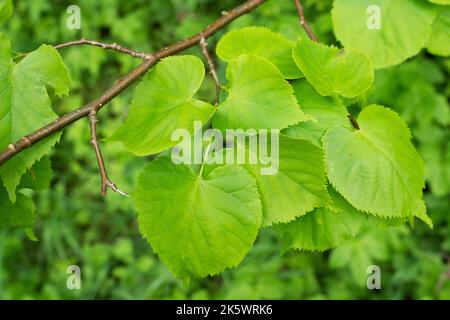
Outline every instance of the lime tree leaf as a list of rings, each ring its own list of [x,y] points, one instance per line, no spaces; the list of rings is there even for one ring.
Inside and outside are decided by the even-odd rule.
[[[303,216],[297,218],[295,221],[275,227],[282,235],[287,247],[291,247],[299,250],[322,251],[334,248],[344,241],[355,237],[362,225],[366,220],[366,216],[352,206],[341,196],[331,188],[329,188],[330,195],[332,200],[332,206],[317,208]]]
[[[0,228],[7,227],[11,227],[28,228],[33,226],[35,219],[35,209],[33,201],[28,197],[20,193],[17,194],[17,198],[14,204],[9,200],[8,194],[4,187],[0,185]]]
[[[40,160],[33,165],[30,170],[29,170],[23,175],[19,185],[19,189],[26,188],[32,189],[38,191],[47,189],[49,187],[52,176],[52,171],[50,158],[46,156]]]
[[[332,46],[330,47],[323,44],[317,43],[309,39],[299,39],[293,49],[293,56],[295,61],[307,79],[320,94],[324,96],[330,96],[339,95],[348,98],[357,97],[369,89],[373,82],[374,78],[374,73],[371,61],[366,55],[360,52],[348,49],[342,50]]]
[[[194,121],[200,121],[205,124],[217,109],[210,104],[193,98],[194,94],[199,90],[205,75],[205,70],[201,60],[193,56],[174,56],[165,59],[158,63],[143,79],[135,91],[127,121],[113,134],[112,139],[122,141],[125,147],[131,152],[140,156],[158,153],[174,146],[179,142],[172,140],[172,133],[177,129],[185,129],[194,134]]]
[[[306,139],[318,146],[321,146],[321,140],[326,131],[333,126],[337,126],[350,127],[347,110],[340,100],[335,98],[321,96],[306,80],[298,80],[292,83],[295,93],[295,95],[302,109],[306,114],[311,115],[314,119],[300,123],[283,130],[283,133],[290,137],[301,139]]]
[[[53,87],[56,95],[60,96],[69,93],[70,76],[57,51],[52,46],[44,45],[29,54],[17,64],[12,63],[10,43],[4,36],[0,35],[0,149],[6,149],[9,144],[57,119],[56,115],[51,108],[51,102],[46,90],[46,86]],[[0,167],[0,175],[12,201],[15,202],[15,191],[20,182],[21,176],[38,160],[49,151],[60,138],[60,133],[56,133],[21,153]]]
[[[382,68],[398,64],[410,57],[416,55],[426,44],[430,36],[433,22],[437,12],[432,4],[422,0],[335,0],[332,12],[332,16],[335,34],[338,40],[347,48],[357,49],[367,54],[373,62],[375,68]],[[377,18],[375,9],[379,7],[380,19],[379,29],[372,20]]]
[[[294,79],[302,77],[302,73],[292,59],[292,50],[293,42],[282,35],[264,27],[246,27],[239,29],[235,29],[223,36],[217,45],[216,52],[219,57],[224,61],[229,62],[234,59],[243,54],[255,54],[266,58],[274,64],[280,71],[286,79]]]
[[[251,248],[256,237],[262,220],[261,205],[255,181],[244,168],[237,166],[223,166],[216,168],[205,176],[197,176],[187,165],[174,165],[168,158],[160,157],[148,165],[139,176],[137,186],[133,196],[138,213],[138,219],[141,232],[149,241],[153,249],[169,267],[175,275],[181,278],[203,277],[216,274],[237,265]]]
[[[13,4],[12,0],[0,0],[0,25],[4,23],[13,13]]]
[[[440,7],[435,22],[434,22],[432,31],[427,47],[428,51],[433,54],[443,56],[450,56],[450,7]]]
[[[326,179],[323,159],[324,157],[322,149],[305,140],[299,140],[280,135],[278,145],[274,145],[274,142],[269,139],[267,150],[280,149],[277,152],[279,164],[275,165],[273,159],[276,155],[272,154],[272,162],[270,165],[274,170],[269,174],[263,173],[262,168],[269,166],[263,164],[260,158],[257,164],[249,164],[248,160],[244,166],[252,175],[255,179],[261,196],[261,200],[263,211],[263,226],[266,227],[278,223],[291,221],[297,217],[303,215],[317,207],[323,206],[327,204],[329,199],[326,187]],[[247,144],[246,149],[249,154],[254,153],[255,158],[259,158],[257,154],[258,150],[252,150]]]
[[[254,55],[242,55],[229,62],[226,73],[229,84],[229,91],[228,96],[225,101],[221,104],[213,119],[213,127],[223,131],[227,129],[282,129],[307,119],[297,103],[292,88],[279,71],[271,62],[262,57]]]
[[[331,128],[324,137],[324,144],[326,164],[329,181],[352,205],[361,210],[383,217],[411,217],[416,216],[423,218],[426,210],[422,197],[422,190],[424,186],[424,166],[420,157],[410,141],[411,137],[406,124],[394,111],[377,105],[372,105],[365,108],[358,117],[359,130],[337,127]]]

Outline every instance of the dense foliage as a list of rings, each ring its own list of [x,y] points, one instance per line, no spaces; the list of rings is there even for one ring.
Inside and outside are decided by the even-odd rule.
[[[299,25],[292,1],[270,1],[208,41],[217,43],[218,70],[223,87],[220,106],[211,105],[215,84],[206,74],[199,47],[166,59],[150,70],[137,87],[114,99],[99,115],[101,136],[112,137],[102,145],[110,173],[122,189],[132,192],[133,201],[112,193],[105,198],[100,197],[96,160],[89,144],[89,122],[82,120],[19,155],[1,167],[0,226],[8,226],[0,232],[0,298],[108,298],[450,298],[449,266],[450,148],[449,72],[449,7],[445,0],[356,1],[352,0],[318,1],[304,1],[306,14],[321,43],[310,41]],[[80,31],[65,28],[66,8],[70,3],[18,2],[10,19],[9,1],[1,1],[0,27],[1,103],[0,147],[4,147],[24,135],[92,99],[117,78],[138,63],[130,57],[90,47],[74,47],[59,53],[49,45],[82,37],[120,43],[149,52],[198,31],[217,17],[218,9],[214,1],[80,1],[83,25]],[[259,128],[282,129],[280,140],[280,172],[274,176],[260,176],[258,166],[173,165],[166,153],[155,155],[174,146],[170,136],[174,129],[184,127],[193,133],[193,120],[210,121],[213,128]],[[373,2],[383,7],[389,24],[376,33],[367,33],[366,15],[354,20]],[[71,263],[82,266],[83,288],[79,292],[65,289],[66,269]],[[381,265],[383,289],[377,292],[366,289],[367,267],[372,264]],[[186,279],[213,275],[244,261],[236,268],[203,280],[194,279],[185,286],[171,275]],[[139,229],[169,269],[158,260],[139,233]],[[357,115],[358,129],[348,120],[348,113]],[[224,10],[240,1],[221,1]],[[414,219],[414,215],[429,224],[433,229]]]

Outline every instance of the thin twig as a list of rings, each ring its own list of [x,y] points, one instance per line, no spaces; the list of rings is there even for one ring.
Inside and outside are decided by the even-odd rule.
[[[93,40],[89,40],[82,38],[83,39],[68,42],[53,46],[56,49],[61,49],[72,46],[85,45],[90,45],[100,47],[106,50],[112,50],[131,55],[133,57],[143,59],[149,59],[151,55],[143,52],[139,52],[122,46],[116,43],[108,44]]]
[[[97,124],[98,122],[96,110],[92,110],[89,114],[90,127],[91,133],[91,139],[90,143],[92,144],[97,160],[100,172],[101,178],[101,192],[103,196],[105,196],[108,188],[109,188],[115,192],[127,197],[128,197],[128,194],[118,189],[114,182],[109,179],[103,157],[98,141],[97,130]]]
[[[306,32],[310,39],[316,42],[318,42],[318,38],[317,37],[312,30],[309,25],[304,15],[304,10],[300,0],[294,0],[295,5],[298,13],[299,19],[300,24]]]
[[[213,60],[208,51],[207,46],[208,45],[206,40],[204,36],[203,36],[200,41],[200,45],[202,49],[203,54],[207,60],[209,67],[209,72],[211,75],[215,83],[216,92],[215,101],[215,105],[217,106],[219,105],[220,95],[220,84]]]
[[[348,117],[352,125],[355,129],[360,130],[360,129],[359,125],[357,121],[352,114],[351,115],[349,112]]]
[[[80,119],[89,115],[92,110],[98,111],[110,101],[126,89],[150,69],[160,60],[164,58],[175,54],[199,44],[203,36],[206,39],[218,31],[222,29],[237,18],[253,10],[267,0],[249,0],[244,3],[229,11],[224,12],[220,18],[208,26],[203,31],[170,46],[162,48],[144,60],[139,66],[117,81],[98,98],[90,102],[84,106],[63,116],[41,128],[11,144],[4,150],[0,154],[0,166],[16,155],[32,146],[50,135],[58,131]]]
[[[304,9],[302,5],[300,0],[294,0],[295,5],[298,13],[299,19],[300,24],[306,32],[309,38],[315,42],[319,42],[319,40],[310,27],[305,17],[304,13]],[[359,125],[353,115],[349,114],[348,116],[349,120],[354,128],[358,130],[360,129]]]

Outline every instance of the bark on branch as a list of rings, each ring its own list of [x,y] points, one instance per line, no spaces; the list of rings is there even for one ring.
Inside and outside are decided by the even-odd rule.
[[[208,63],[209,67],[209,71],[215,83],[216,92],[215,99],[215,105],[217,106],[219,105],[220,93],[220,83],[215,67],[213,60],[208,51],[207,46],[208,45],[205,38],[203,36],[200,41],[200,45],[202,49],[203,54],[205,57]]]
[[[317,37],[312,30],[309,25],[304,15],[304,10],[300,0],[294,0],[294,1],[297,11],[299,18],[300,25],[301,25],[306,32],[310,39],[316,42],[318,42],[318,38]]]
[[[97,126],[98,120],[96,111],[92,110],[89,115],[90,126],[91,134],[91,143],[93,147],[97,160],[101,177],[101,192],[103,196],[105,196],[108,188],[124,196],[128,196],[128,194],[118,189],[114,182],[109,179],[103,157],[98,140],[97,130]]]
[[[127,54],[133,57],[142,59],[146,59],[150,58],[150,54],[143,52],[139,52],[122,46],[116,43],[108,44],[100,42],[93,40],[89,40],[82,38],[83,39],[68,42],[54,46],[55,49],[61,49],[72,46],[85,45],[97,46],[106,50],[112,50]]]

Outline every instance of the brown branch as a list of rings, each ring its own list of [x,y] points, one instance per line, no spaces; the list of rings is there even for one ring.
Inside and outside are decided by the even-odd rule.
[[[92,110],[89,114],[90,127],[91,133],[91,139],[90,143],[92,144],[97,160],[101,177],[101,192],[103,196],[105,196],[108,188],[124,196],[128,196],[128,194],[118,189],[114,182],[109,179],[103,157],[98,141],[97,130],[97,124],[98,122],[96,110]]]
[[[360,129],[359,125],[357,121],[352,114],[351,115],[349,112],[348,117],[352,125],[355,129],[360,130]]]
[[[301,0],[294,0],[295,5],[298,13],[299,19],[300,24],[306,32],[310,39],[314,41],[315,42],[319,42],[319,40],[310,27],[304,15],[304,9],[300,1]],[[358,130],[360,129],[359,125],[353,115],[349,114],[348,118],[353,127]]]
[[[92,110],[97,111],[127,88],[150,69],[161,59],[183,51],[200,43],[203,36],[206,39],[220,30],[237,18],[251,11],[267,0],[249,0],[244,3],[229,11],[223,13],[221,17],[207,27],[201,32],[170,46],[161,49],[146,58],[139,66],[117,81],[114,85],[104,92],[101,96],[82,107],[76,110],[64,115],[53,122],[20,139],[16,142],[8,146],[5,150],[0,153],[0,166],[16,155],[63,128],[84,117],[89,115]]]
[[[297,11],[299,18],[300,25],[301,25],[306,32],[310,39],[316,42],[318,42],[318,38],[317,37],[312,30],[309,25],[304,15],[304,10],[300,0],[294,0],[294,1]]]
[[[55,49],[61,49],[72,46],[84,45],[88,45],[100,47],[106,50],[112,50],[131,55],[133,57],[143,59],[149,59],[150,55],[146,53],[133,50],[122,46],[117,44],[118,43],[108,44],[104,43],[93,40],[89,40],[82,38],[82,39],[75,41],[68,42],[54,46]]]
[[[209,71],[215,83],[216,92],[215,101],[215,105],[217,106],[219,105],[220,93],[220,83],[215,67],[213,60],[208,51],[207,46],[208,45],[205,38],[206,37],[202,37],[200,41],[200,45],[202,49],[203,54],[207,60],[209,67]]]

